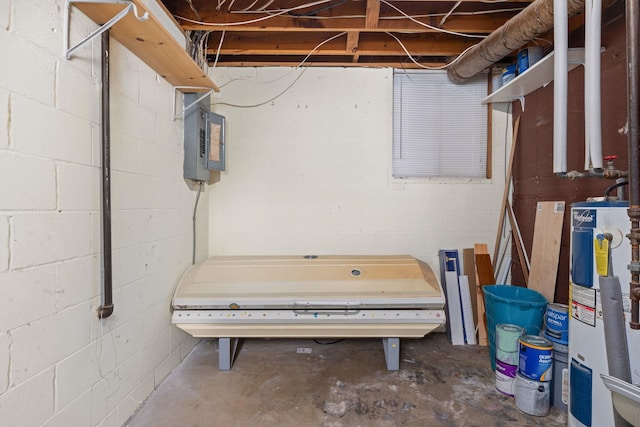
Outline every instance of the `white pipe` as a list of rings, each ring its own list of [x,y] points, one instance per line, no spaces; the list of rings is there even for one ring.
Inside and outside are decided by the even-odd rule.
[[[568,47],[568,19],[567,0],[557,0],[553,2],[554,18],[554,118],[553,141],[553,167],[554,173],[563,173],[567,171],[567,107],[568,85],[568,67],[567,63]]]
[[[596,169],[603,169],[602,144],[601,117],[601,26],[602,0],[586,0],[585,9],[585,122],[585,146],[589,150],[585,154],[585,169],[589,169],[590,166]]]

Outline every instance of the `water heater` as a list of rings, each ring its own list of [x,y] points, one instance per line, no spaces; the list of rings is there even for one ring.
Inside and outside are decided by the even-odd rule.
[[[640,331],[631,330],[628,326],[630,315],[629,285],[630,273],[627,266],[631,259],[631,248],[626,235],[631,227],[627,213],[628,203],[623,201],[605,201],[601,202],[582,202],[573,204],[571,210],[571,246],[569,324],[569,404],[568,425],[578,427],[614,426],[614,413],[611,394],[602,381],[600,374],[609,374],[604,332],[602,306],[599,281],[599,275],[618,276],[622,290],[627,325],[626,330],[631,358],[632,382],[640,382]],[[602,241],[608,234],[612,237],[610,243]],[[607,251],[600,250],[608,245],[611,250]]]

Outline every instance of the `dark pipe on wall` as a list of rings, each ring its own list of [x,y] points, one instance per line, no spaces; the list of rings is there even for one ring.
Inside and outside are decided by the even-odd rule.
[[[638,147],[638,98],[640,86],[638,63],[639,40],[638,35],[639,15],[638,0],[626,0],[626,29],[627,67],[627,95],[629,171],[629,208],[628,213],[631,223],[631,229],[628,235],[631,245],[631,260],[629,267],[631,274],[630,290],[631,304],[631,316],[630,327],[634,329],[640,329],[639,308],[640,286],[640,194],[640,147]]]
[[[103,264],[103,304],[98,308],[97,313],[99,318],[108,318],[113,312],[114,308],[112,296],[112,256],[111,233],[111,210],[110,187],[110,87],[109,64],[109,29],[101,34],[101,50],[102,54],[101,69],[102,76],[101,115],[102,180],[102,238],[103,246],[102,250]]]

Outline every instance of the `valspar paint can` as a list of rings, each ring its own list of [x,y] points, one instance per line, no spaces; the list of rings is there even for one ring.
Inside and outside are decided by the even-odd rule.
[[[553,369],[553,344],[548,340],[542,337],[533,335],[523,335],[519,341],[519,356],[518,373],[524,377],[533,380],[543,382],[551,381]]]
[[[514,387],[514,394],[516,407],[524,413],[535,416],[545,416],[549,414],[550,406],[550,382],[542,382],[530,379],[525,377],[520,374],[517,374]]]
[[[519,340],[525,331],[522,327],[511,324],[498,324],[496,327],[496,389],[502,393],[510,396],[514,396],[513,388],[514,382],[518,367],[519,357]]]
[[[553,304],[548,304],[545,316],[545,328],[544,337],[551,341],[563,345],[568,345],[568,332],[569,326],[568,305],[551,303]]]

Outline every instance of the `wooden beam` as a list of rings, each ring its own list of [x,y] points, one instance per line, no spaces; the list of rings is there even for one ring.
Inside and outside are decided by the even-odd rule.
[[[367,0],[366,6],[365,25],[367,29],[377,28],[380,12],[380,0]]]
[[[220,55],[306,55],[323,41],[331,37],[333,33],[300,33],[294,38],[286,33],[242,33],[226,34]],[[407,56],[402,47],[385,33],[363,34],[355,32],[349,32],[346,38],[337,38],[324,44],[314,51],[314,55],[340,55],[377,56]],[[397,36],[413,56],[454,56],[473,44],[474,40],[451,37],[442,37],[431,34],[402,34]],[[212,36],[207,53],[214,56],[218,47],[217,38]]]

